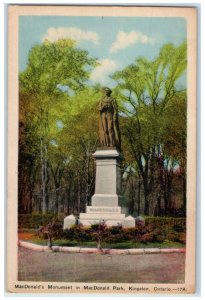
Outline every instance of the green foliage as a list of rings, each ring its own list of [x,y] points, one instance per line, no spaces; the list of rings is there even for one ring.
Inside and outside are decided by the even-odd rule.
[[[95,65],[96,60],[88,57],[88,52],[75,47],[75,42],[71,40],[59,40],[53,43],[46,41],[42,44],[34,46],[29,53],[28,66],[25,72],[20,74],[20,86],[23,91],[32,93],[36,96],[40,94],[53,96],[53,93],[57,93],[57,85],[67,86],[75,90],[83,84],[83,81],[89,79],[89,71],[87,71],[88,67]]]
[[[145,224],[148,225],[152,225],[158,227],[156,226],[162,227],[168,224],[168,225],[173,227],[174,230],[179,231],[185,231],[186,229],[186,218],[182,218],[168,217],[145,217]]]
[[[79,153],[83,153],[82,157],[84,158],[86,151],[93,151],[96,145],[96,142],[98,138],[98,129],[96,125],[98,121],[98,116],[96,108],[97,104],[96,104],[100,97],[99,92],[97,92],[91,88],[86,88],[70,98],[70,103],[64,111],[64,115],[62,117],[63,127],[57,141],[59,145],[63,144],[63,146],[67,147],[67,150],[70,150],[70,155],[76,159],[80,159]],[[62,139],[63,136],[66,139]]]
[[[135,164],[143,183],[144,197],[144,215],[150,215],[150,205],[154,198],[164,198],[164,214],[167,214],[168,204],[170,197],[174,166],[179,166],[182,173],[185,179],[186,161],[186,93],[180,85],[179,79],[185,74],[187,61],[186,43],[182,43],[179,47],[175,47],[171,44],[164,45],[161,49],[158,56],[154,60],[150,61],[142,57],[136,59],[135,63],[132,64],[120,71],[115,72],[112,78],[116,80],[118,84],[115,90],[115,95],[121,102],[120,108],[124,115],[122,131],[123,139],[123,144],[122,148],[126,150],[125,154],[127,165],[131,165]],[[185,206],[185,195],[184,197],[184,208]],[[157,171],[161,169],[161,173]],[[158,210],[162,209],[159,206]]]
[[[31,200],[29,199],[24,200],[25,194],[28,199],[28,192],[33,198],[36,188],[38,196],[40,193],[41,200],[36,209],[45,213],[51,210],[58,212],[62,193],[59,192],[62,189],[64,176],[72,177],[74,170],[79,170],[79,165],[88,172],[82,164],[82,160],[73,166],[67,164],[75,156],[84,157],[87,150],[83,148],[91,136],[93,142],[89,141],[91,148],[96,142],[96,137],[91,130],[82,125],[81,119],[90,126],[94,123],[89,123],[87,115],[83,108],[90,114],[93,109],[94,102],[93,91],[84,88],[85,81],[89,78],[89,74],[91,70],[96,64],[96,60],[89,57],[89,54],[85,51],[76,47],[74,41],[68,40],[60,40],[53,43],[46,41],[42,44],[34,46],[29,53],[28,64],[26,70],[20,74],[19,78],[20,104],[20,121],[22,125],[19,142],[20,153],[21,173],[19,183],[20,187],[19,192],[19,212],[29,212],[33,210]],[[49,190],[52,185],[55,195],[55,199],[53,204],[49,198]],[[25,179],[30,182],[29,187],[29,191],[25,190]],[[90,178],[88,178],[85,184],[89,184]],[[39,192],[39,180],[42,184]],[[30,161],[24,160],[27,156]],[[77,150],[76,145],[80,145]],[[30,167],[31,161],[33,168]]]
[[[184,242],[185,244],[186,236],[186,219],[184,218],[169,218],[160,217],[156,218],[146,218],[146,227],[148,234],[152,235],[152,240],[159,241],[163,241],[165,240],[179,242]]]
[[[94,241],[95,240],[97,243],[98,250],[99,248],[100,250],[102,246],[102,242],[108,239],[110,235],[110,231],[109,231],[107,226],[105,222],[103,221],[102,221],[97,224],[92,225],[91,228],[91,235]]]
[[[120,226],[108,227],[101,227],[97,224],[91,226],[93,227],[74,226],[70,229],[65,231],[65,238],[69,240],[76,240],[79,242],[86,241],[99,240],[106,243],[115,243],[126,242],[131,241],[137,243],[164,242],[168,241],[175,242],[186,243],[186,220],[183,218],[146,218],[146,226],[138,226],[134,228],[130,228],[124,229]]]
[[[49,222],[47,225],[43,226],[37,231],[37,235],[41,238],[48,239],[50,239],[51,243],[51,247],[52,245],[52,241],[58,239],[60,239],[64,237],[64,233],[62,228],[62,224],[61,223],[57,223]]]
[[[91,230],[91,228],[89,227],[85,227],[78,225],[76,225],[72,227],[71,228],[64,231],[65,235],[65,239],[66,238],[69,240],[77,240],[78,242],[83,241],[92,241]]]
[[[149,217],[145,218],[146,222],[145,226],[138,226],[134,228],[123,229],[122,227],[118,226],[108,227],[106,226],[102,228],[98,224],[87,227],[76,225],[67,230],[63,231],[62,226],[62,219],[54,215],[50,214],[44,215],[35,214],[31,215],[19,215],[19,228],[34,228],[39,229],[37,233],[39,237],[47,239],[47,235],[46,230],[48,223],[52,222],[52,237],[54,240],[61,239],[65,239],[69,241],[78,241],[78,243],[92,241],[96,241],[100,239],[101,243],[105,242],[109,244],[116,243],[127,242],[131,241],[137,243],[164,242],[168,241],[186,243],[186,222],[185,218],[179,218]]]
[[[91,70],[96,66],[96,59],[90,57],[89,53],[77,47],[75,41],[69,40],[60,40],[53,43],[46,41],[39,45],[35,45],[30,51],[26,70],[19,75],[20,121],[19,148],[19,212],[41,211],[45,213],[51,211],[77,214],[84,211],[94,192],[95,174],[95,166],[92,154],[98,145],[98,113],[96,107],[101,95],[99,86],[89,86],[87,81]],[[112,94],[117,100],[120,107],[120,124],[122,135],[122,146],[124,157],[124,170],[131,170],[124,182],[125,189],[129,190],[128,203],[132,202],[131,213],[136,213],[136,205],[146,215],[166,215],[171,214],[172,197],[176,195],[177,201],[182,202],[181,192],[183,188],[183,211],[185,211],[186,196],[186,91],[182,90],[179,84],[179,80],[186,70],[186,43],[176,47],[170,44],[164,45],[155,59],[151,61],[139,56],[131,65],[116,73],[112,76],[118,83]],[[39,218],[39,225],[33,217],[26,223],[36,227],[47,224]],[[115,239],[125,238],[116,229],[112,230],[116,230]],[[174,169],[178,165],[180,170],[179,177],[174,175]],[[132,182],[132,189],[129,188],[128,182]],[[176,178],[177,185],[173,183]]]
[[[60,223],[62,224],[63,218],[63,216],[52,213],[44,214],[36,213],[32,213],[34,214],[18,214],[18,224],[19,228],[33,228],[38,229],[42,226],[46,226],[49,222]]]

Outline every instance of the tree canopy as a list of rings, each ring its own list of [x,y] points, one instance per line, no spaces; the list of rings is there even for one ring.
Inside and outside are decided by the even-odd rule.
[[[92,155],[99,143],[98,138],[98,113],[96,107],[100,97],[100,85],[92,86],[88,81],[91,71],[97,64],[97,60],[89,56],[89,53],[77,47],[74,40],[60,40],[53,43],[47,41],[32,48],[29,54],[27,68],[19,74],[19,187],[19,211],[23,213],[30,213],[35,211],[46,212],[50,211],[77,214],[85,209],[94,191],[95,177],[95,166]],[[114,73],[112,77],[116,82],[116,86],[113,91],[113,96],[117,99],[120,113],[120,123],[122,135],[122,148],[124,156],[123,169],[123,182],[125,203],[132,213],[151,215],[170,215],[180,208],[184,213],[186,205],[186,107],[187,103],[186,86],[183,87],[181,78],[186,75],[187,56],[186,51],[186,42],[176,47],[168,43],[161,48],[158,56],[153,60],[149,60],[143,57],[139,57],[130,65],[121,70]]]

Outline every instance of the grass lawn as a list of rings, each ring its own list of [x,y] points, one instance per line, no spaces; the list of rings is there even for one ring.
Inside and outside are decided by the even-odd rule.
[[[121,249],[140,248],[186,248],[185,244],[177,242],[167,241],[160,242],[138,243],[130,241],[122,241],[124,242],[108,243],[103,242],[102,245],[103,248]],[[83,247],[96,248],[98,244],[94,241],[87,241],[81,242],[75,241],[71,241],[60,239],[62,240],[57,240],[53,241],[53,245],[60,246],[64,246],[76,247],[78,246]],[[30,230],[29,231],[23,232],[19,232],[18,235],[19,240],[23,240],[26,241],[40,245],[47,245],[47,240],[41,239],[37,236],[35,232],[34,232]]]

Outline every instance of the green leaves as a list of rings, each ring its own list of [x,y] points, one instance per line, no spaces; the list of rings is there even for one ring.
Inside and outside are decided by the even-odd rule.
[[[172,168],[177,165],[184,171],[186,166],[186,100],[185,85],[180,91],[180,84],[181,76],[185,73],[187,61],[186,46],[186,42],[176,47],[171,44],[164,45],[160,51],[158,57],[151,61],[143,57],[137,58],[134,63],[115,73],[112,77],[118,84],[115,90],[117,97],[120,101],[120,110],[125,114],[124,118],[122,131],[124,148],[126,149],[126,157],[129,164],[137,163],[143,182],[145,208],[144,213],[149,215],[149,208],[150,202],[155,192],[159,196],[158,190],[164,189],[164,199],[165,211],[167,211],[167,201],[171,188],[165,185],[166,180],[165,178],[166,168]],[[157,168],[164,170],[164,175],[157,175]],[[149,200],[148,196],[152,197]]]
[[[164,45],[160,51],[158,57],[152,61],[150,61],[142,57],[136,59],[135,63],[122,70],[115,73],[112,78],[116,80],[118,84],[116,91],[121,101],[121,110],[129,116],[133,116],[136,121],[141,124],[141,133],[143,132],[143,128],[146,128],[145,132],[152,138],[154,136],[155,141],[157,137],[159,143],[161,142],[159,137],[162,125],[163,125],[163,116],[169,103],[175,99],[180,91],[178,89],[178,81],[186,69],[187,58],[186,55],[186,43],[184,43],[179,46],[175,47],[171,44]],[[143,140],[146,141],[146,133],[143,137]]]
[[[97,103],[101,97],[100,86],[88,86],[87,82],[91,69],[97,65],[96,58],[91,58],[88,52],[76,47],[74,40],[60,40],[54,43],[47,41],[40,45],[36,45],[31,49],[26,70],[19,75],[20,115],[21,128],[19,144],[22,155],[20,161],[24,166],[27,173],[30,167],[26,160],[32,161],[36,175],[35,187],[41,197],[42,182],[44,181],[44,202],[53,209],[54,205],[58,211],[58,204],[68,199],[65,191],[69,192],[69,198],[66,203],[73,206],[68,208],[69,212],[75,210],[82,211],[90,197],[94,186],[94,164],[92,155],[98,144],[98,118]],[[145,205],[145,214],[149,213],[149,196],[157,186],[161,191],[163,186],[163,178],[157,178],[157,164],[161,158],[162,163],[160,168],[166,168],[166,163],[170,162],[171,167],[177,164],[185,170],[186,164],[186,92],[180,90],[180,84],[181,76],[185,73],[187,60],[186,53],[186,43],[176,47],[171,44],[164,45],[155,59],[151,61],[143,57],[139,57],[130,65],[119,71],[115,72],[112,78],[116,80],[117,85],[113,92],[113,97],[117,100],[120,113],[120,124],[122,135],[122,147],[125,159],[124,164],[128,166],[133,166],[138,173],[140,186],[142,181]],[[55,206],[49,198],[49,191],[55,191]],[[42,204],[38,202],[39,210]]]
[[[51,95],[57,87],[57,84],[66,85],[75,90],[81,86],[85,80],[87,80],[89,76],[89,72],[85,70],[90,66],[94,67],[96,60],[89,57],[87,52],[83,50],[79,49],[75,47],[75,42],[71,40],[60,40],[52,44],[46,40],[43,44],[34,46],[31,50],[29,54],[28,65],[27,69],[20,75],[21,85],[32,92],[37,92],[43,94]]]
[[[38,171],[36,182],[37,188],[42,198],[38,206],[44,212],[54,206],[49,199],[49,189],[54,181],[56,193],[55,208],[58,211],[59,191],[64,171],[70,168],[70,164],[65,164],[65,161],[70,162],[72,155],[77,153],[83,157],[74,147],[76,146],[75,139],[78,134],[82,139],[83,133],[80,128],[84,128],[81,123],[81,114],[85,105],[80,103],[81,98],[76,99],[76,93],[84,89],[85,83],[89,77],[89,73],[96,64],[96,60],[90,57],[87,51],[77,48],[74,41],[63,39],[53,43],[46,41],[42,44],[34,46],[30,51],[26,70],[19,75],[20,116],[20,120],[23,129],[20,135],[20,150],[26,152],[28,157],[32,157],[34,165]],[[24,172],[27,172],[27,162],[25,162]],[[38,182],[41,182],[40,187],[38,187]],[[79,102],[81,108],[76,104]],[[85,122],[86,116],[82,118]],[[24,186],[21,182],[19,186]]]

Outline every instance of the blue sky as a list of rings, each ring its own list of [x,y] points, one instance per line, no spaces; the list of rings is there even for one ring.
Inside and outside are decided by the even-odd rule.
[[[98,82],[104,85],[108,85],[113,86],[113,82],[109,77],[114,71],[119,70],[132,63],[137,57],[142,56],[152,59],[157,56],[161,47],[166,43],[173,43],[176,47],[186,39],[186,22],[184,18],[134,17],[81,17],[59,16],[21,16],[19,22],[19,67],[20,71],[25,70],[27,62],[29,50],[35,45],[41,43],[46,38],[51,41],[55,41],[59,38],[73,38],[77,40],[78,46],[83,49],[88,50],[91,56],[98,58],[101,65],[95,68],[91,75],[91,80],[94,84]],[[185,75],[182,79],[185,85]]]

